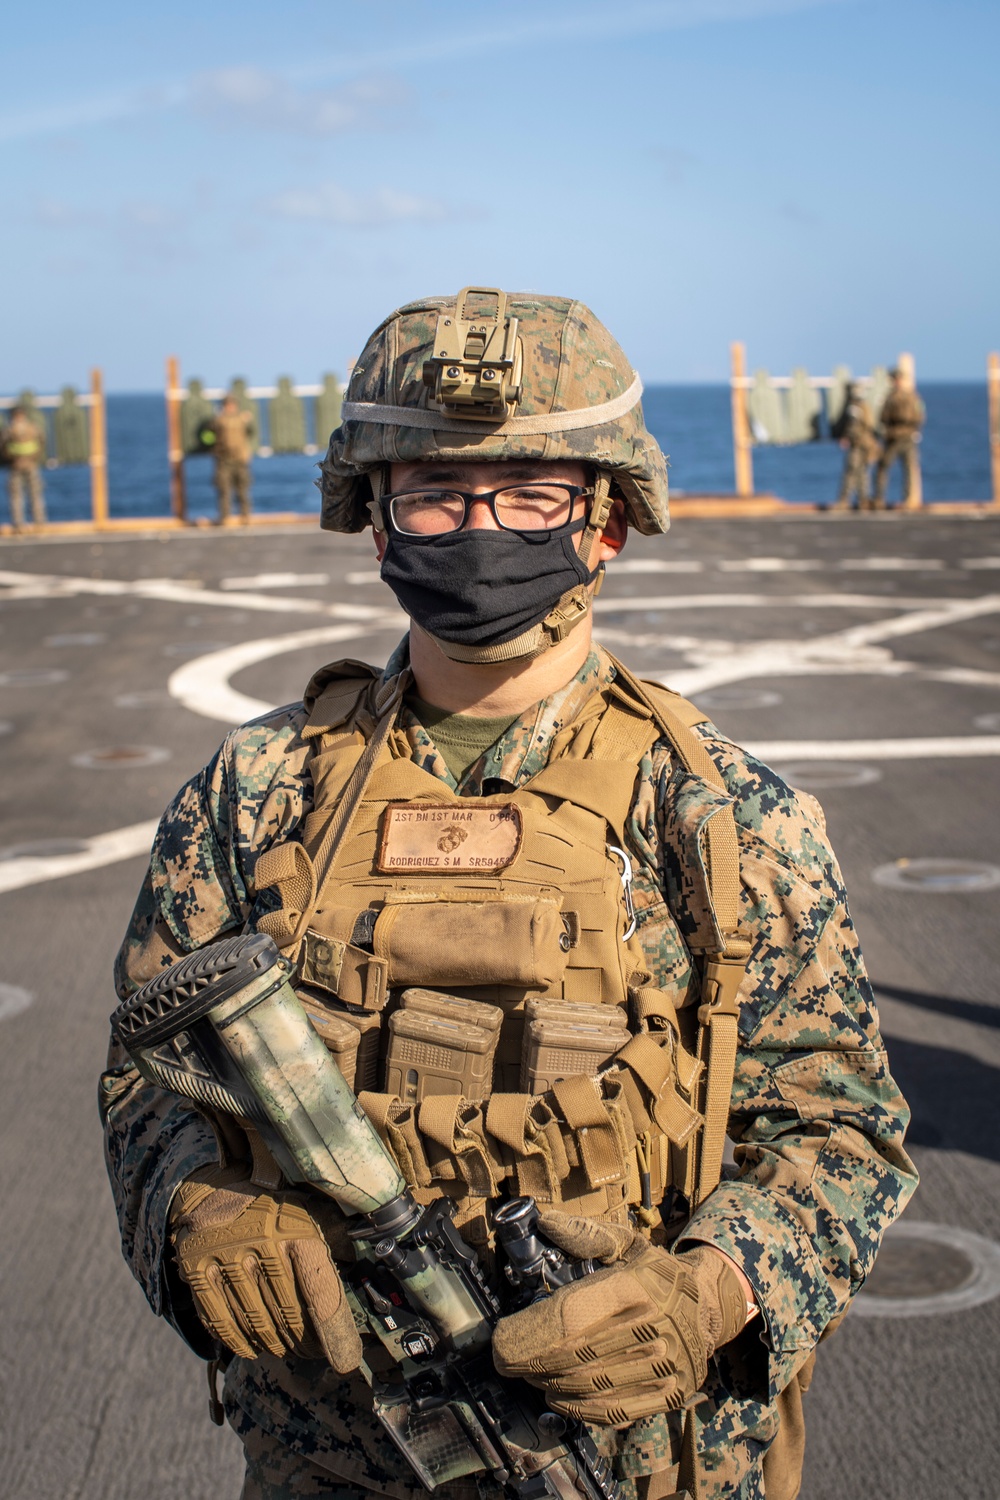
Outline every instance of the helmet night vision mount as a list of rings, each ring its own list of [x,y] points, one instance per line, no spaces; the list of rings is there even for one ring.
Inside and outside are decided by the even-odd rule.
[[[450,416],[474,418],[491,417],[504,422],[521,400],[523,355],[516,317],[507,315],[507,296],[500,288],[468,286],[459,291],[454,312],[442,312],[438,317],[432,354],[423,364],[422,376],[433,397]]]

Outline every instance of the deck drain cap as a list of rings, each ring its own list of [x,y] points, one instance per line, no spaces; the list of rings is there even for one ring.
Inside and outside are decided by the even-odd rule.
[[[0,982],[0,1020],[8,1019],[26,1010],[30,1005],[34,996],[27,990],[20,986]]]
[[[162,763],[170,759],[170,751],[164,747],[124,745],[96,749],[80,753],[71,757],[71,763],[77,767],[91,769],[123,769],[148,766]]]
[[[878,768],[848,761],[825,761],[817,760],[791,763],[774,767],[778,774],[791,786],[810,791],[821,789],[847,787],[857,787],[877,782],[882,774]]]
[[[964,892],[992,889],[1000,885],[1000,866],[970,860],[925,858],[915,859],[901,858],[895,862],[877,867],[871,877],[876,883],[894,889],[925,893]]]
[[[917,1317],[961,1311],[984,1303],[1000,1295],[1000,1245],[980,1234],[946,1225],[905,1219],[889,1227],[872,1274],[853,1303],[852,1315],[896,1318]]]

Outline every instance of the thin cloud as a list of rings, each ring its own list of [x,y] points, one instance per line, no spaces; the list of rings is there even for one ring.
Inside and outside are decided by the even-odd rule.
[[[272,196],[262,206],[270,216],[298,220],[309,220],[347,228],[376,228],[403,222],[440,223],[469,215],[469,211],[459,209],[441,200],[385,187],[368,194],[356,194],[335,183],[330,182],[313,187],[290,189]]]
[[[249,65],[219,70],[199,76],[190,87],[190,103],[196,111],[222,125],[232,127],[245,126],[317,137],[329,136],[356,127],[377,124],[409,97],[409,90],[402,82],[383,75],[363,77],[337,90],[303,89],[281,74]]]
[[[50,198],[42,198],[35,203],[31,212],[31,218],[36,226],[61,232],[87,227],[97,222],[97,214],[60,199]]]
[[[422,43],[361,54],[340,54],[280,70],[284,88],[297,81],[348,76],[436,61],[501,46],[507,49],[523,43],[618,38],[728,22],[747,22],[850,3],[859,0],[659,0],[616,7],[602,6],[518,24],[511,22],[500,29],[438,35]],[[205,74],[138,89],[127,90],[0,117],[0,142],[49,135],[196,102]],[[257,69],[223,70],[227,73],[256,73]],[[302,102],[307,117],[310,106]]]
[[[375,67],[396,68],[489,49],[542,41],[571,41],[652,34],[732,21],[747,22],[849,3],[857,4],[860,0],[649,0],[645,3],[614,7],[604,5],[522,23],[510,22],[500,29],[433,37],[423,43],[385,50],[377,54],[347,55],[316,60],[286,71],[287,76],[301,79],[341,75]]]

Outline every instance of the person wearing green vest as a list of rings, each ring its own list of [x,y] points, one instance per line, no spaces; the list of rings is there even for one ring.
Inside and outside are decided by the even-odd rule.
[[[472,288],[399,308],[375,330],[357,364],[322,469],[322,527],[338,534],[371,529],[382,575],[411,622],[384,669],[349,659],[318,668],[299,701],[238,728],[165,812],[115,972],[121,1001],[180,959],[240,930],[266,934],[283,953],[303,1007],[421,1205],[443,1197],[504,1310],[491,1339],[495,1371],[538,1388],[551,1416],[585,1423],[625,1500],[795,1500],[802,1465],[802,1404],[818,1342],[846,1311],[917,1179],[903,1145],[908,1111],[890,1074],[869,982],[821,809],[660,683],[642,681],[592,638],[594,593],[633,532],[651,537],[668,529],[666,461],[643,421],[640,377],[591,310],[573,299]],[[99,1091],[123,1250],[151,1305],[224,1380],[220,1404],[246,1449],[244,1500],[418,1500],[427,1490],[405,1455],[420,1439],[423,1409],[396,1429],[375,1396],[393,1370],[363,1308],[396,1329],[396,1311],[330,1200],[291,1188],[258,1136],[145,1080],[116,1038]],[[580,1266],[581,1277],[519,1307],[497,1260],[496,1210],[526,1194],[538,1202],[542,1236]],[[451,1420],[449,1443],[470,1461],[435,1492],[441,1500],[501,1500],[516,1493],[511,1474],[465,1441],[460,1410],[440,1405],[433,1368],[426,1369],[427,1420]],[[523,1474],[517,1494],[553,1494]]]
[[[19,532],[24,530],[24,491],[26,486],[30,500],[33,521],[36,527],[42,527],[47,520],[41,471],[41,464],[44,453],[44,434],[19,405],[12,408],[10,420],[0,437],[0,446],[9,469],[8,486],[11,520],[14,530]]]

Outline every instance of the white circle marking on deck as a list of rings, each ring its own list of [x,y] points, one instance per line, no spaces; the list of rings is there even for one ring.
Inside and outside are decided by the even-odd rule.
[[[346,641],[373,634],[379,628],[384,630],[405,627],[406,618],[398,611],[387,611],[374,621],[357,624],[328,626],[240,643],[196,659],[175,670],[168,681],[168,692],[192,712],[232,725],[242,723],[272,710],[276,705],[244,695],[231,687],[229,679],[238,671],[272,657],[314,645]]]
[[[958,858],[904,858],[876,867],[871,877],[874,882],[885,887],[917,894],[961,894],[994,889],[1000,885],[1000,867],[988,863]]]
[[[140,855],[148,855],[159,820],[155,818],[94,836],[81,842],[83,846],[79,851],[59,854],[20,855],[0,862],[0,894],[30,885],[85,872]]]
[[[909,1297],[884,1297],[862,1290],[852,1304],[852,1316],[896,1318],[912,1318],[964,1311],[989,1301],[1000,1295],[1000,1244],[974,1232],[942,1224],[902,1219],[887,1230],[887,1239],[912,1239],[959,1251],[970,1260],[972,1270],[968,1280],[954,1289],[929,1295]]]

